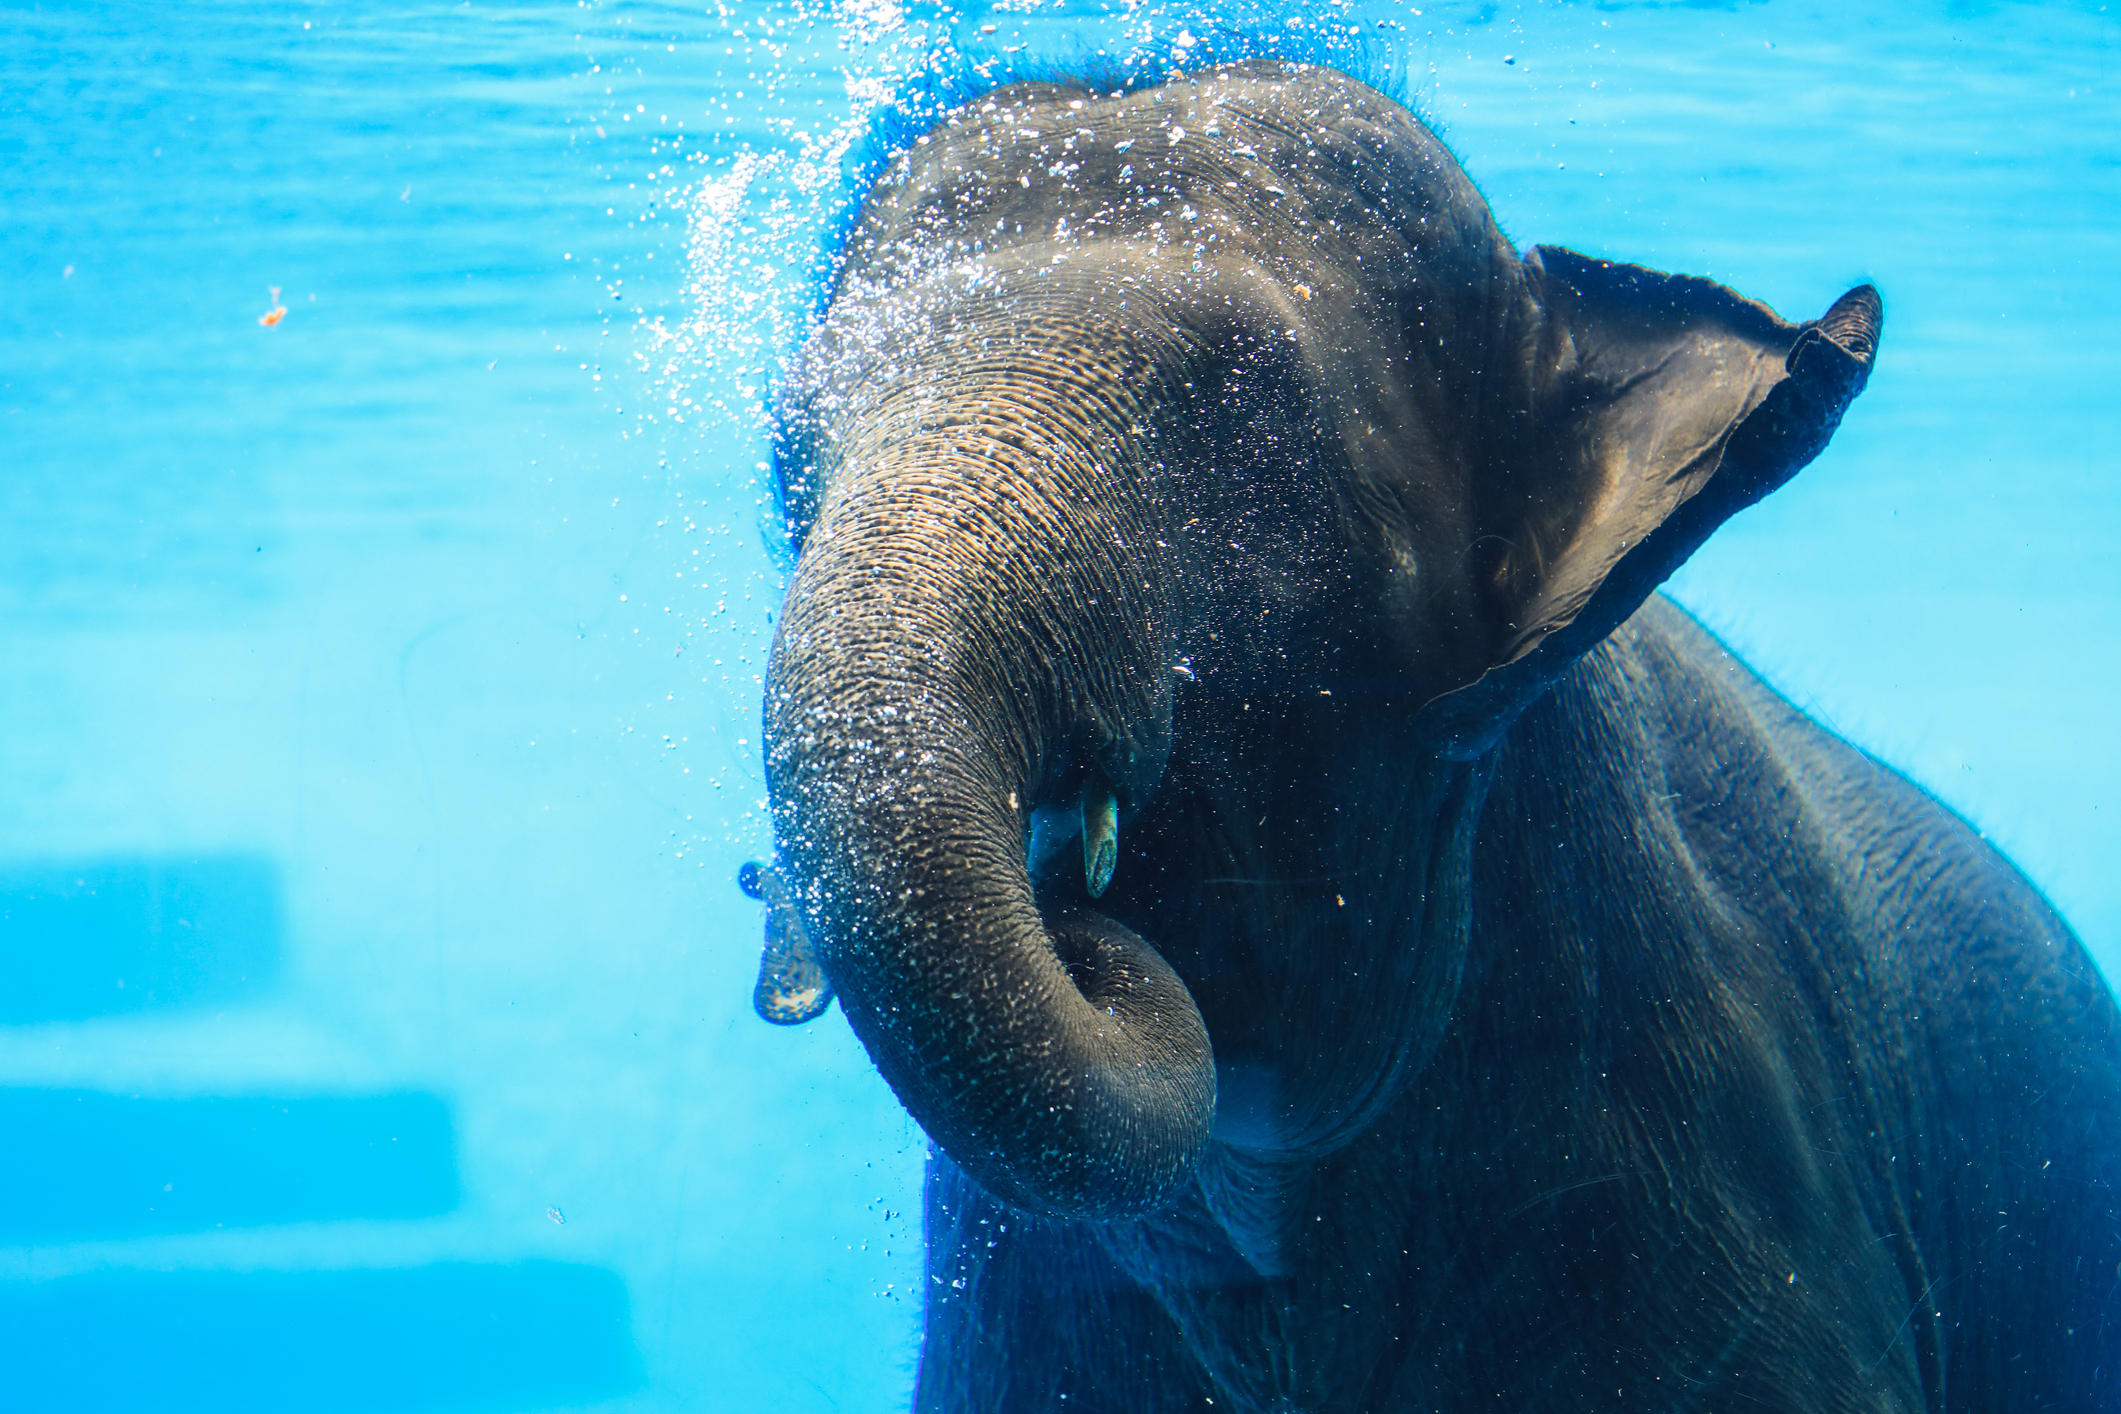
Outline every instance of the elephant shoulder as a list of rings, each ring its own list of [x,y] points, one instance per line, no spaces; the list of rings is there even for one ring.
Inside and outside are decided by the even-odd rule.
[[[1785,909],[1785,925],[1811,934],[1830,968],[1895,1024],[1881,1032],[1880,1044],[1906,1045],[1954,1105],[2027,1102],[2061,1084],[2121,1126],[2121,1012],[2087,949],[2036,886],[1981,832],[1908,777],[1825,728],[1791,704],[1676,605],[1658,596],[1615,635],[1606,674],[1652,696],[1663,778],[1677,797],[1694,851],[1728,879],[1769,881]]]
[[[1718,741],[1766,773],[1817,834],[1813,847],[1839,863],[1880,922],[1954,948],[1950,967],[1957,973],[1978,953],[1999,972],[2031,973],[2061,967],[2094,978],[2097,971],[2067,925],[2026,876],[1982,832],[1906,775],[1821,725],[1778,693],[1678,606],[1659,595],[1626,628],[1637,646],[1655,639],[1661,657],[1686,663],[1679,676],[1695,679],[1674,696],[1698,705],[1698,719],[1683,726],[1679,735],[1702,747]],[[2014,951],[2045,961],[2041,967],[2010,963],[2004,955]]]
[[[1655,630],[1727,681],[1743,715],[1727,729],[1756,733],[1798,806],[1820,878],[1838,881],[1830,931],[1841,948],[1843,1026],[1865,1042],[1861,1061],[1875,1093],[1900,1097],[1880,1108],[1898,1156],[1890,1163],[1922,1255],[1926,1284],[1957,1289],[1956,1308],[2011,1314],[2008,1319],[1940,1323],[1941,1363],[1955,1402],[1969,1408],[2112,1407],[2121,1394],[2108,1357],[2121,1314],[2121,1104],[2121,1015],[2093,957],[2034,884],[1974,827],[1914,782],[1802,715],[1668,604],[1655,611]]]

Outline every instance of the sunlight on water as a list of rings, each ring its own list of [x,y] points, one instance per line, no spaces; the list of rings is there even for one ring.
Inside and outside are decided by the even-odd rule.
[[[167,1408],[903,1409],[918,1338],[921,1140],[837,1016],[788,1032],[751,1016],[762,918],[731,881],[771,847],[759,753],[759,686],[781,583],[769,436],[773,390],[814,318],[860,186],[957,91],[1079,63],[1117,79],[1249,52],[1327,59],[1397,88],[1449,141],[1513,238],[1714,276],[1800,320],[1866,279],[1889,309],[1879,370],[1825,458],[1714,539],[1672,589],[1798,702],[1934,790],[1997,840],[2068,915],[2111,973],[2121,966],[2121,751],[2114,750],[2121,496],[2112,450],[2121,304],[2121,25],[2105,6],[1346,4],[1258,9],[1200,4],[532,4],[436,4],[53,7],[0,13],[0,502],[10,531],[0,581],[0,1106],[34,1142],[36,1171],[0,1180],[0,1406],[48,1410]]]

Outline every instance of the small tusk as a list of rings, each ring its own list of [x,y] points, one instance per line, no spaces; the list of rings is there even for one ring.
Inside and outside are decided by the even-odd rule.
[[[748,862],[739,873],[739,887],[748,895],[766,903],[766,938],[753,998],[755,1010],[762,1019],[777,1025],[798,1025],[821,1015],[831,1003],[833,990],[812,945],[797,908],[775,868]]]
[[[1086,888],[1092,898],[1100,897],[1109,885],[1116,866],[1118,833],[1117,800],[1110,785],[1101,774],[1094,770],[1085,778],[1081,798],[1081,809]]]

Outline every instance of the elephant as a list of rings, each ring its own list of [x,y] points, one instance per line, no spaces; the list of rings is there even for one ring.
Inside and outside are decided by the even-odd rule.
[[[2121,1052],[2113,1000],[2082,944],[2014,867],[1926,792],[1807,719],[1657,589],[1716,528],[1816,457],[1872,371],[1883,305],[1868,285],[1800,324],[1710,281],[1508,240],[1453,156],[1405,105],[1331,68],[1255,59],[1131,86],[1065,78],[1004,84],[947,112],[875,179],[776,405],[779,495],[796,552],[764,680],[763,739],[776,857],[744,880],[770,907],[761,1014],[800,1022],[836,999],[873,1061],[928,1137],[926,1306],[916,1405],[930,1411],[1996,1410],[2121,1408]]]

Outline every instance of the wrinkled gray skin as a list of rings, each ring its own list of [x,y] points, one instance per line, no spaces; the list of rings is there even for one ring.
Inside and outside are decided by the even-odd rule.
[[[790,404],[783,473],[803,545],[770,663],[765,738],[785,900],[880,1069],[933,1139],[923,1410],[1990,1410],[2115,1408],[2121,1363],[2115,1011],[2085,952],[2028,884],[1947,812],[1783,703],[1653,589],[1716,525],[1814,456],[1869,372],[1880,307],[1866,287],[1802,327],[1714,285],[1541,248],[1520,259],[1448,154],[1406,110],[1338,74],[1279,65],[1211,71],[1124,98],[1044,85],[1003,89],[924,137],[874,188]],[[1068,828],[1083,798],[1118,800],[1117,871],[1099,899]]]

